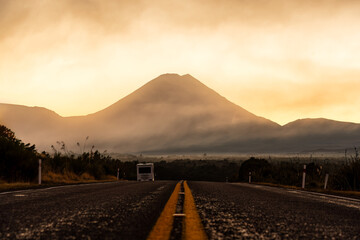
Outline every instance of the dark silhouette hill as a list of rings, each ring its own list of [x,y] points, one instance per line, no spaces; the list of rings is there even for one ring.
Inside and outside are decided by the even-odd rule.
[[[36,144],[38,148],[47,150],[58,141],[63,141],[71,148],[76,148],[76,142],[83,143],[86,136],[90,136],[88,145],[95,145],[96,149],[127,153],[137,152],[160,153],[229,152],[275,152],[304,151],[314,149],[339,149],[352,146],[360,143],[360,124],[345,123],[322,119],[311,119],[299,120],[288,124],[283,127],[267,119],[255,115],[229,101],[190,75],[164,74],[149,82],[129,95],[110,106],[100,111],[86,116],[72,117],[62,117],[51,111],[43,108],[4,104],[0,104],[0,122],[13,130],[23,140]]]
[[[0,123],[8,127],[15,132],[16,136],[21,139],[25,142],[29,142],[34,144],[38,144],[45,147],[48,145],[54,144],[54,141],[57,141],[62,129],[64,118],[60,116],[54,112],[42,107],[30,107],[18,105],[6,104],[0,104]]]
[[[360,124],[336,121],[322,118],[318,118],[316,119],[303,119],[294,121],[283,126],[281,138],[283,142],[285,142],[289,150],[296,151],[300,149],[308,151],[330,151],[328,150],[343,152],[347,148],[360,147]]]

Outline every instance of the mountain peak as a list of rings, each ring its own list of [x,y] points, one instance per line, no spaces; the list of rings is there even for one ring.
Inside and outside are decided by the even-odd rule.
[[[167,77],[165,78],[170,77],[181,77],[179,74],[175,73],[164,73],[166,74],[162,74],[157,77],[160,78],[164,78]]]
[[[140,112],[142,117],[146,116],[147,119],[156,119],[160,116],[162,120],[166,118],[183,119],[190,122],[189,118],[198,119],[203,119],[203,122],[211,120],[217,127],[231,125],[246,122],[262,123],[276,125],[275,123],[257,116],[234,104],[189,74],[181,75],[172,73],[168,73],[159,76],[146,84],[118,102],[99,112],[93,115],[120,120],[120,112],[128,116],[138,116]]]
[[[135,92],[136,94],[140,94],[144,97],[149,94],[158,99],[161,98],[165,101],[166,99],[177,98],[181,98],[190,97],[190,99],[196,96],[207,95],[214,90],[212,90],[195,78],[189,74],[183,75],[172,73],[166,73],[168,74],[163,74],[152,80],[147,83],[136,91]]]
[[[195,82],[199,82],[200,84],[200,81],[199,81],[195,78],[189,74],[181,75],[174,73],[167,73],[161,75],[149,82],[149,83],[159,81],[163,83],[170,82],[180,82],[187,83],[187,84],[192,81]]]
[[[175,73],[164,73],[166,74],[162,74],[157,77],[158,78],[163,78],[167,77],[165,78],[171,77],[175,78],[182,77],[189,77],[193,78],[190,74],[186,74],[182,75]]]

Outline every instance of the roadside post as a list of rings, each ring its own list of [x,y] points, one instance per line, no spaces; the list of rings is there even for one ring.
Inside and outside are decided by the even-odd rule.
[[[117,180],[119,180],[119,167],[117,170]]]
[[[329,175],[327,172],[325,176],[325,181],[324,188],[326,191],[328,181]]]
[[[249,184],[251,184],[251,172],[249,172]]]
[[[38,176],[38,183],[40,186],[42,181],[41,176],[41,169],[42,171],[41,167],[42,169],[41,163],[42,165],[42,161],[43,160],[39,159],[39,163]]]
[[[306,166],[305,164],[303,170],[302,185],[303,190],[305,188],[305,184],[306,172]]]

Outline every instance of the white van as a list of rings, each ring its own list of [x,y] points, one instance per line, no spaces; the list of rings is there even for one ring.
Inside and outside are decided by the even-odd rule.
[[[154,164],[152,163],[141,163],[137,164],[137,181],[154,181]]]

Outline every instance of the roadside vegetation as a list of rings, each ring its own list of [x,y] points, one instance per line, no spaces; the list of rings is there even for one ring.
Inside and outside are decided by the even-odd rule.
[[[247,182],[251,171],[252,183],[265,183],[269,185],[283,185],[301,187],[301,182],[304,164],[307,164],[306,175],[306,188],[317,189],[323,189],[326,174],[329,174],[328,189],[347,191],[360,191],[360,161],[358,149],[354,148],[354,153],[341,159],[319,159],[310,157],[306,158],[293,157],[285,158],[252,158],[245,160],[224,159],[218,160],[210,159],[204,154],[202,159],[177,159],[165,160],[161,158],[146,158],[141,155],[133,160],[115,158],[95,150],[93,146],[87,151],[78,144],[82,154],[75,154],[67,150],[65,142],[57,142],[50,153],[44,152],[40,153],[36,151],[35,145],[27,144],[16,138],[15,133],[4,126],[0,124],[0,190],[20,188],[36,183],[38,178],[38,160],[42,159],[42,182],[46,184],[52,184],[103,181],[115,181],[119,170],[119,180],[136,180],[136,164],[140,162],[154,162],[155,180],[175,180],[224,181],[234,182],[238,181]]]
[[[0,125],[0,184],[5,188],[15,188],[19,186],[25,186],[31,183],[35,183],[38,178],[38,173],[39,159],[42,159],[42,179],[43,183],[67,183],[82,182],[100,180],[115,180],[114,174],[116,167],[119,162],[102,155],[98,151],[92,152],[92,151],[76,156],[65,151],[56,151],[51,155],[45,152],[39,153],[35,150],[35,145],[26,144],[16,138],[15,133],[3,125]],[[65,145],[61,146],[65,149]]]
[[[295,158],[284,160],[269,160],[258,158],[251,158],[247,161],[243,162],[239,170],[239,181],[247,182],[249,178],[249,172],[251,172],[251,182],[266,183],[269,185],[279,185],[301,187],[304,165],[306,165],[306,188],[315,189],[323,189],[324,187],[326,174],[329,174],[327,189],[347,191],[360,191],[360,161],[357,147],[354,150],[355,154],[349,158],[338,160],[330,159],[316,159],[311,157],[307,158]]]

